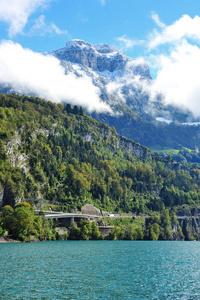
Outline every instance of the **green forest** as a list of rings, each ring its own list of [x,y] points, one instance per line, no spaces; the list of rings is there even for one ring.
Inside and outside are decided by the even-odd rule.
[[[160,212],[167,208],[178,210],[198,207],[200,199],[199,187],[200,183],[200,171],[196,165],[182,164],[172,159],[170,155],[165,158],[152,153],[146,148],[117,134],[115,129],[97,121],[86,115],[82,108],[76,106],[57,104],[34,97],[0,94],[0,181],[1,189],[4,189],[3,205],[13,205],[14,200],[20,200],[43,198],[57,205],[63,211],[80,210],[85,203],[91,203],[103,210],[119,212],[132,212],[138,214],[149,214],[153,212]]]
[[[195,150],[196,147],[200,148],[200,126],[192,126],[182,125],[190,119],[189,115],[188,115],[182,111],[178,112],[174,112],[174,108],[170,108],[168,105],[168,113],[161,110],[160,115],[167,119],[170,111],[170,119],[175,120],[169,124],[164,122],[160,122],[155,120],[155,116],[151,116],[151,114],[146,114],[144,113],[140,115],[136,114],[131,108],[128,108],[126,104],[116,104],[113,108],[113,110],[119,112],[119,116],[106,114],[102,113],[99,114],[95,112],[91,114],[95,119],[104,123],[110,126],[114,126],[119,134],[123,135],[151,149],[158,148],[164,149],[165,148],[169,148],[181,150],[184,147]]]

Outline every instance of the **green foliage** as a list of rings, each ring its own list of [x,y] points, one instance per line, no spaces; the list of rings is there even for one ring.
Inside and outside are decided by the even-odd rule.
[[[149,239],[152,240],[158,240],[160,233],[160,227],[158,223],[153,223],[153,224],[149,226]]]
[[[0,217],[0,237],[3,233],[2,222],[2,217]]]
[[[165,240],[169,240],[172,239],[172,235],[171,220],[169,213],[169,212],[166,208],[161,215],[161,222],[162,226],[160,234],[161,239]]]
[[[79,240],[80,238],[80,229],[77,225],[76,222],[73,222],[73,223],[69,229],[69,239],[72,240]]]
[[[26,199],[43,198],[52,201],[65,211],[78,210],[87,202],[92,203],[103,210],[121,212],[133,212],[137,214],[148,214],[154,211],[162,211],[167,208],[185,205],[191,206],[200,204],[200,172],[198,167],[183,166],[173,161],[173,156],[166,159],[156,155],[151,155],[150,151],[134,142],[118,135],[114,129],[98,122],[85,114],[82,109],[76,106],[56,104],[34,97],[1,94],[0,102],[0,185],[5,188],[4,204],[12,205],[15,199]],[[15,158],[24,157],[23,163],[27,170],[23,171],[22,164],[15,165],[10,162]],[[156,229],[151,227],[152,239],[157,237]],[[130,154],[132,150],[139,155]],[[161,234],[166,235],[161,229]],[[16,143],[16,137],[20,142]]]
[[[96,119],[109,125],[115,127],[118,133],[143,145],[150,148],[155,150],[159,149],[179,149],[185,147],[191,149],[195,149],[195,146],[200,148],[200,141],[199,132],[200,126],[184,126],[181,124],[187,120],[180,120],[180,124],[176,122],[172,122],[171,124],[157,123],[154,118],[149,115],[145,116],[146,115],[140,116],[136,115],[131,108],[128,108],[126,104],[118,104],[114,106],[114,111],[117,111],[121,113],[117,117],[114,115],[112,116],[108,114],[101,114],[93,113],[92,116]],[[175,120],[179,120],[180,117],[177,113],[174,117]],[[181,115],[183,118],[183,111]]]
[[[113,220],[104,218],[103,220],[105,224],[115,226],[114,230],[106,237],[107,239],[116,240],[143,240],[144,236],[144,232],[143,228],[145,223],[145,218],[141,218],[135,219],[128,217],[126,218],[117,218]]]
[[[95,222],[92,222],[92,223],[85,219],[81,219],[81,220],[78,226],[75,221],[69,229],[69,239],[72,240],[98,240],[100,237],[100,233],[98,227]]]
[[[28,241],[31,239],[31,235],[37,239],[44,240],[55,240],[55,232],[53,228],[53,221],[45,219],[40,216],[35,216],[33,207],[28,203],[24,202],[18,204],[13,208],[8,205],[3,207],[2,214],[2,226],[4,230],[8,230],[8,233],[12,235],[16,239],[23,241]]]
[[[176,217],[173,212],[170,217],[169,210],[165,209],[160,215],[153,216],[145,218],[117,218],[113,220],[103,218],[103,220],[106,225],[114,225],[115,227],[113,231],[105,239],[118,240],[155,240],[153,241],[162,240],[183,240],[186,238],[183,234],[182,230]],[[186,237],[187,240],[195,240],[194,235],[198,239],[194,232],[192,228],[189,228]],[[176,230],[174,232],[173,227],[176,226]]]
[[[100,238],[100,234],[97,224],[94,222],[92,222],[91,229],[91,239],[94,240],[98,240]]]

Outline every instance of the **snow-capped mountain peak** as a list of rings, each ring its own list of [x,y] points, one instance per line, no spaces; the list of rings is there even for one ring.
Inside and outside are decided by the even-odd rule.
[[[120,77],[124,76],[124,73],[130,73],[129,75],[133,76],[138,75],[144,78],[149,79],[151,78],[147,64],[139,64],[133,59],[126,56],[122,51],[118,50],[113,46],[110,46],[106,44],[91,44],[78,39],[75,39],[67,42],[66,46],[60,49],[52,51],[47,53],[53,55],[59,59],[63,63],[69,62],[73,64],[78,64],[84,69],[88,68],[103,76]],[[128,65],[132,66],[127,70]],[[133,62],[132,65],[128,63]]]

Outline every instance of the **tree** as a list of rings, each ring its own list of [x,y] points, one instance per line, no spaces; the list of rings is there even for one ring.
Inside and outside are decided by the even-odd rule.
[[[68,113],[72,113],[72,108],[70,104],[67,104],[66,106],[66,110]]]
[[[169,240],[172,239],[172,234],[171,219],[169,214],[169,210],[166,209],[162,212],[161,217],[161,239],[165,240]]]
[[[37,239],[44,240],[48,239],[49,240],[55,239],[56,232],[53,228],[53,224],[52,220],[47,220],[40,216],[35,216],[33,207],[29,203],[23,202],[18,204],[13,208],[11,206],[7,206],[3,207],[2,214],[2,225],[3,229],[8,230],[9,234],[13,235],[13,238],[18,239],[22,241],[29,241],[32,235]]]
[[[84,240],[88,240],[91,239],[92,233],[92,228],[91,224],[88,220],[84,219],[81,219],[80,224],[80,238]]]
[[[80,238],[80,229],[77,225],[76,222],[73,222],[73,223],[69,229],[69,239],[72,240],[79,240]]]
[[[96,240],[100,238],[100,234],[99,229],[96,223],[94,222],[93,221],[91,227],[92,231],[91,238],[92,240]]]
[[[154,240],[157,241],[159,237],[160,233],[160,226],[156,223],[155,223],[149,226],[149,236],[150,240]]]
[[[26,241],[30,239],[30,236],[36,234],[36,230],[34,224],[35,218],[33,209],[29,203],[21,203],[17,205],[16,205],[14,209],[14,213],[13,224],[12,233],[14,237],[23,241]]]
[[[12,233],[13,227],[14,212],[13,208],[9,205],[7,205],[3,207],[2,212],[2,225],[3,229],[8,230],[9,233]]]

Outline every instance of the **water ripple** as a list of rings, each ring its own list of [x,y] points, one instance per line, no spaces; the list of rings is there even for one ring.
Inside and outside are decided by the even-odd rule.
[[[0,276],[0,299],[75,299],[140,299],[164,299],[200,300],[200,242],[174,242],[96,241],[64,241],[62,242],[50,242],[19,244],[0,244],[1,267]]]

